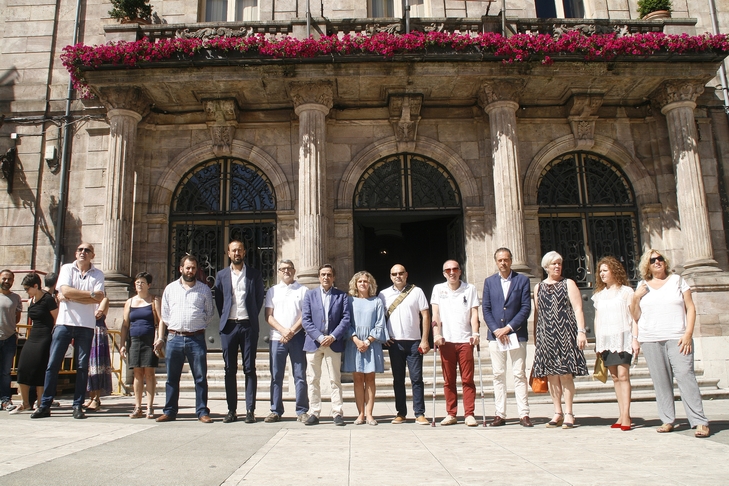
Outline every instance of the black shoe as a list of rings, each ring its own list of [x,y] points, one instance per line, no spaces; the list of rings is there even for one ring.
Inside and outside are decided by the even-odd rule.
[[[256,419],[253,411],[248,411],[247,414],[246,412],[245,423],[249,424],[252,423],[256,423]]]
[[[343,426],[346,424],[345,423],[342,416],[340,415],[335,415],[333,419],[333,422],[335,426]]]
[[[308,419],[306,420],[304,424],[307,426],[318,425],[319,423],[319,418],[316,416],[312,414],[313,415],[309,415]]]
[[[77,407],[73,407],[73,418],[76,419],[86,419],[86,416],[81,406],[75,406]]]
[[[50,409],[47,407],[40,406],[42,407],[37,408],[31,415],[32,420],[33,419],[50,417],[51,415]]]
[[[237,420],[237,416],[236,412],[229,411],[223,420],[223,423],[229,423],[236,422]]]

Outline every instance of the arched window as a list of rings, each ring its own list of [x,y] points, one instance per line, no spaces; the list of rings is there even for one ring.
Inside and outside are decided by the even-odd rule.
[[[610,255],[614,256],[624,264],[629,278],[634,281],[638,278],[637,267],[640,249],[636,202],[633,189],[623,171],[614,163],[598,155],[585,152],[573,152],[562,156],[549,163],[542,172],[538,184],[539,224],[542,254],[555,249],[564,257],[563,275],[573,279],[582,287],[592,286],[596,277],[594,266],[601,257]]]
[[[205,278],[212,285],[216,272],[226,265],[227,245],[229,241],[236,239],[244,242],[246,249],[246,263],[260,270],[268,287],[275,283],[276,248],[275,241],[275,216],[276,202],[272,184],[263,172],[247,161],[231,158],[217,158],[203,162],[184,175],[174,193],[170,215],[170,236],[171,250],[170,275],[172,279],[179,277],[179,260],[187,253],[196,255]]]

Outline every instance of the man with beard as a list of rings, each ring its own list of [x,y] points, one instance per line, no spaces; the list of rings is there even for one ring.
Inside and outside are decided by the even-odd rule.
[[[163,293],[161,317],[158,335],[164,337],[164,325],[169,329],[169,335],[165,351],[167,372],[166,393],[166,400],[162,415],[156,419],[157,423],[175,420],[178,412],[179,384],[185,358],[188,362],[195,382],[196,412],[199,421],[205,423],[213,423],[207,403],[208,393],[205,330],[212,319],[214,310],[212,294],[208,286],[196,279],[198,264],[197,258],[188,254],[181,259],[180,268],[181,278],[169,284]],[[160,337],[155,343],[155,352],[159,352],[165,341]]]
[[[255,364],[259,330],[258,318],[265,297],[263,281],[260,272],[244,263],[246,251],[243,242],[234,239],[228,246],[229,267],[221,270],[216,274],[215,293],[215,300],[220,319],[220,334],[225,370],[225,387],[228,412],[223,422],[228,423],[237,421],[237,371],[238,349],[241,351],[245,380],[246,411],[245,423],[252,423],[256,421],[254,413],[256,404],[257,378]]]
[[[12,410],[11,391],[11,371],[13,359],[15,355],[17,343],[16,326],[20,319],[22,311],[22,304],[20,296],[11,291],[14,280],[14,275],[12,271],[5,269],[0,272],[0,398],[2,402],[2,410]]]

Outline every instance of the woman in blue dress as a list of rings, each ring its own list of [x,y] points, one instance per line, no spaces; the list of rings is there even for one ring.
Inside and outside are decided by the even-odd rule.
[[[385,313],[384,305],[377,295],[377,286],[375,280],[371,274],[364,270],[355,274],[349,282],[349,291],[352,308],[352,317],[349,334],[352,338],[347,341],[344,358],[344,371],[353,373],[355,398],[358,414],[354,424],[359,425],[366,423],[370,425],[378,425],[373,416],[373,412],[376,388],[375,381],[375,373],[384,373],[384,358],[382,344],[387,341]]]

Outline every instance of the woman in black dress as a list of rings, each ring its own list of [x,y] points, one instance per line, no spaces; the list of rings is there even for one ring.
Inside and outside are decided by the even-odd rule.
[[[29,297],[28,315],[32,321],[32,327],[29,332],[28,338],[22,349],[18,365],[17,379],[22,399],[22,404],[9,413],[14,414],[32,410],[29,400],[30,387],[35,386],[38,399],[42,396],[45,376],[51,344],[52,332],[58,312],[58,307],[53,296],[43,290],[40,277],[34,273],[30,273],[23,279],[22,284]]]

